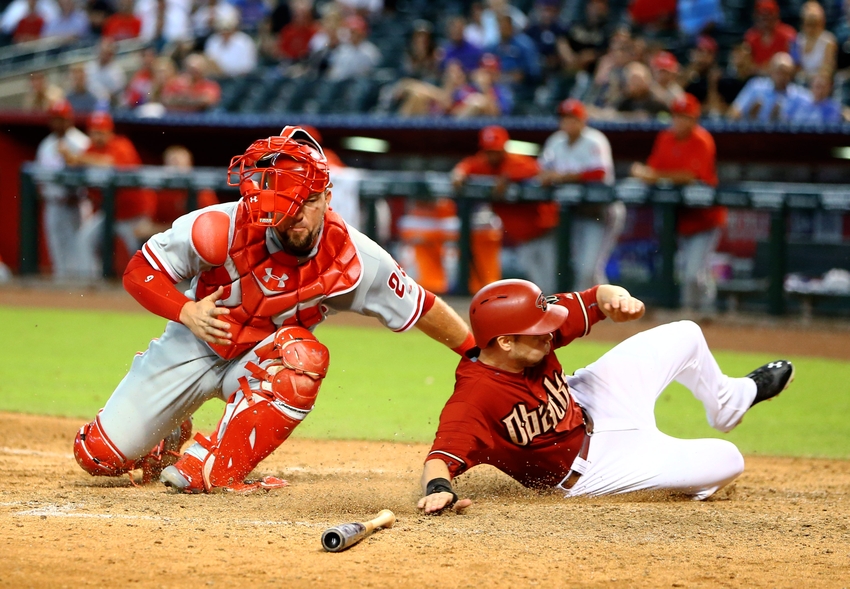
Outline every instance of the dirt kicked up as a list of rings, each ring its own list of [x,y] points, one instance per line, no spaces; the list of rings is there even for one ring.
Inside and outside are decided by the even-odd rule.
[[[482,466],[458,479],[458,493],[476,503],[462,515],[422,516],[414,508],[425,445],[290,440],[262,464],[256,475],[271,474],[288,479],[290,487],[246,496],[174,494],[158,484],[134,489],[127,478],[92,478],[78,468],[70,452],[78,420],[0,413],[0,587],[323,587],[740,587],[837,588],[850,586],[850,462],[749,456],[745,473],[736,483],[704,503],[669,494],[647,494],[598,499],[565,500],[554,494],[527,491],[494,469]],[[369,519],[386,507],[396,512],[398,523],[390,530],[381,530],[344,553],[325,553],[319,544],[323,529],[337,524]]]

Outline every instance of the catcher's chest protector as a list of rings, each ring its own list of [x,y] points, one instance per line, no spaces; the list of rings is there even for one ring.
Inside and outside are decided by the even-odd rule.
[[[209,344],[222,358],[229,359],[238,356],[275,331],[277,327],[272,319],[283,317],[282,325],[298,325],[308,328],[324,320],[321,303],[327,297],[350,290],[358,283],[363,268],[342,217],[329,209],[325,215],[323,233],[317,254],[305,263],[297,264],[296,258],[283,252],[270,253],[266,245],[266,229],[252,226],[248,222],[247,208],[241,202],[236,217],[236,228],[229,254],[239,276],[235,280],[223,265],[200,274],[196,294],[197,301],[216,291],[219,286],[226,287],[222,298],[229,298],[236,288],[241,295],[241,301],[226,318],[232,325],[232,345],[225,346]]]

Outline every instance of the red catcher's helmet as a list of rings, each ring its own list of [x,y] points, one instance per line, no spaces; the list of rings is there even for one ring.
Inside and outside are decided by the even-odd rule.
[[[327,159],[319,143],[305,130],[296,126],[286,126],[279,135],[255,141],[243,155],[233,157],[228,170],[228,185],[239,187],[242,196],[249,209],[250,221],[253,225],[264,227],[276,226],[286,219],[295,217],[310,195],[325,191],[330,184]]]
[[[496,337],[504,335],[542,335],[556,331],[564,322],[568,314],[568,310],[562,306],[554,304],[558,299],[554,297],[546,297],[534,283],[525,280],[509,279],[494,282],[480,290],[473,298],[470,307],[470,318],[472,330],[477,346],[483,349]]]

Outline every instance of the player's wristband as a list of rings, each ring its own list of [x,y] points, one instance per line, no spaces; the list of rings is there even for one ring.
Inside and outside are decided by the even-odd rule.
[[[449,507],[453,505],[458,501],[458,497],[452,488],[450,481],[444,478],[435,478],[428,482],[426,489],[426,496],[436,493],[444,492],[451,493],[453,497],[452,501],[449,505]]]
[[[466,352],[475,347],[475,341],[474,336],[470,333],[468,333],[464,341],[458,346],[451,349],[456,353],[462,356],[466,355]]]

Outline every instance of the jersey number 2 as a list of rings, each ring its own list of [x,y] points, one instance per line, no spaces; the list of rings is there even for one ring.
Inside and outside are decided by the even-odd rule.
[[[388,281],[388,285],[395,293],[399,298],[403,298],[405,293],[405,286],[401,279],[396,272],[390,275]]]

